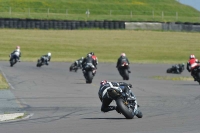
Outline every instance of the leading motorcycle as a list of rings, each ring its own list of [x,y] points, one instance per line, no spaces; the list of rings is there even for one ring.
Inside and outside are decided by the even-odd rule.
[[[94,65],[91,63],[87,63],[83,71],[84,76],[86,80],[86,83],[92,83],[93,77],[94,77],[96,73],[96,69]]]
[[[123,62],[119,68],[118,69],[119,72],[123,79],[124,80],[129,80],[129,74],[128,70],[129,64],[127,62]]]
[[[136,115],[138,118],[142,118],[143,116],[142,112],[138,109],[140,107],[137,105],[136,104],[138,103],[134,101],[136,100],[134,99],[132,99],[130,94],[128,94],[124,92],[120,89],[112,88],[110,88],[107,90],[109,98],[113,99],[113,101],[114,99],[117,105],[117,107],[120,113],[122,113],[126,118],[127,119],[131,119],[135,116],[134,110],[135,112],[135,105],[136,105],[137,107],[136,112],[137,110],[137,115]]]
[[[10,65],[12,68],[14,64],[15,65],[18,61],[18,59],[17,55],[13,54],[14,55],[9,55],[11,56],[10,61]]]

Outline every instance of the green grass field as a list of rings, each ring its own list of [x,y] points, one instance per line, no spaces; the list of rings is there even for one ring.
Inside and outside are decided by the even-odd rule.
[[[179,3],[175,0],[100,0],[102,1],[96,0],[38,0],[0,0],[0,17],[13,18],[22,18],[53,19],[76,20],[109,20],[144,21],[165,21],[163,22],[171,21],[194,22],[200,22],[200,18],[199,14],[200,12],[191,7]],[[85,14],[86,10],[90,10],[90,15],[88,16]],[[161,15],[163,11],[163,16]]]
[[[9,87],[9,86],[6,80],[2,74],[0,72],[0,90],[3,89],[8,89]]]
[[[83,56],[86,56],[87,53],[93,51],[98,57],[100,62],[115,62],[119,56],[121,52],[125,52],[130,61],[130,62],[145,63],[162,63],[187,62],[190,54],[195,54],[197,58],[200,57],[200,46],[199,48],[200,40],[200,33],[174,32],[150,31],[119,30],[24,30],[4,29],[0,29],[0,51],[0,60],[4,60],[8,61],[10,53],[14,50],[17,45],[20,45],[22,54],[21,61],[35,61],[42,55],[48,52],[52,52],[52,61],[67,61],[71,62]]]

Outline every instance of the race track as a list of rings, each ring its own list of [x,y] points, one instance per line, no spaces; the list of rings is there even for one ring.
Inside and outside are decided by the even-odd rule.
[[[200,133],[200,86],[197,82],[191,81],[183,81],[161,80],[154,79],[153,76],[178,76],[185,77],[191,75],[185,70],[181,75],[167,74],[166,69],[172,66],[171,65],[161,64],[131,64],[131,71],[130,80],[126,83],[131,83],[133,86],[132,90],[137,98],[140,109],[143,113],[143,118],[140,119],[136,117],[130,120],[125,119],[123,115],[119,114],[115,111],[104,113],[100,112],[101,103],[97,95],[100,81],[105,79],[109,81],[123,81],[114,65],[116,64],[106,63],[100,63],[98,66],[98,70],[92,84],[86,84],[81,71],[76,72],[69,72],[69,67],[72,63],[58,62],[51,62],[49,66],[44,66],[40,68],[36,68],[36,62],[23,62],[17,63],[12,69],[9,65],[9,62],[0,62],[0,67],[5,74],[11,86],[10,90],[14,95],[16,99],[11,99],[8,97],[7,101],[17,101],[19,107],[21,112],[33,115],[29,118],[14,121],[2,122],[1,121],[0,126],[1,133],[134,133]],[[115,101],[111,104],[115,105]]]

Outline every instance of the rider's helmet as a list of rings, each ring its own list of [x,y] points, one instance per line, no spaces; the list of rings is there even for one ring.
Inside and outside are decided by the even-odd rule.
[[[91,57],[92,56],[89,52],[89,54],[87,54],[87,57]]]
[[[109,81],[105,80],[102,80],[100,83],[100,85],[104,85]]]
[[[94,52],[90,52],[90,53],[93,57],[94,53]]]
[[[84,58],[85,57],[81,57],[82,61]]]
[[[121,57],[125,57],[127,55],[125,53],[121,53]]]
[[[190,54],[190,59],[194,59],[195,57],[196,56],[192,54],[191,56]]]
[[[46,55],[51,56],[51,53],[50,52]]]
[[[16,49],[20,49],[20,46],[16,46]]]

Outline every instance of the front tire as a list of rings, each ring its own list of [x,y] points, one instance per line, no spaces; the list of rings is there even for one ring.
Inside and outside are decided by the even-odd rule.
[[[132,119],[134,117],[133,110],[132,108],[128,108],[125,104],[125,101],[122,99],[120,98],[116,100],[117,107],[118,107],[120,112],[127,118],[125,119]]]
[[[167,73],[172,73],[172,72],[171,68],[168,68],[167,71]]]
[[[129,80],[129,74],[127,69],[125,69],[124,72],[124,78],[125,80]]]

